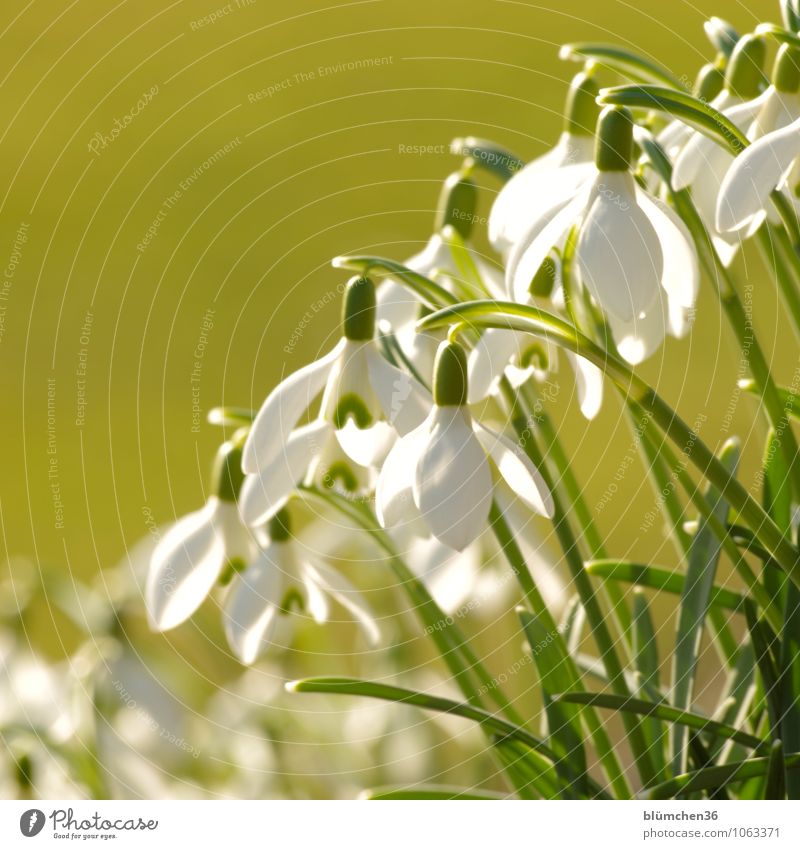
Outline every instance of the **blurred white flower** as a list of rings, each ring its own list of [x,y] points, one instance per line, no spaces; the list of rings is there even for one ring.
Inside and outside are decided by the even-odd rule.
[[[212,494],[203,508],[185,516],[172,525],[156,547],[151,557],[145,592],[149,622],[154,630],[165,631],[180,625],[197,610],[219,579],[228,564],[247,564],[254,554],[255,544],[249,532],[242,523],[236,504],[243,477],[241,469],[241,446],[239,440],[225,442],[217,453],[211,490]]]
[[[335,601],[354,617],[372,644],[379,640],[379,630],[361,595],[340,573],[305,550],[300,551],[297,542],[291,536],[287,514],[284,509],[270,523],[269,534],[260,552],[249,567],[234,577],[224,607],[224,628],[230,646],[243,663],[250,664],[269,646],[278,615],[294,611],[308,615],[319,624],[329,620],[331,601]]]
[[[376,493],[378,518],[383,527],[393,527],[412,520],[419,512],[431,533],[442,542],[456,550],[462,550],[485,529],[498,475],[536,512],[549,517],[553,514],[552,498],[538,472],[519,446],[473,420],[467,408],[467,364],[463,349],[457,344],[444,342],[439,349],[434,382],[434,404],[425,422],[395,444],[380,473]]]

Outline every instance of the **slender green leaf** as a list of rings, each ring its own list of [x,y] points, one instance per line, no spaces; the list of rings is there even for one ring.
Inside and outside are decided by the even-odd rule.
[[[735,728],[697,714],[677,709],[665,704],[646,701],[639,699],[621,697],[605,693],[572,692],[554,695],[554,700],[576,704],[593,705],[599,707],[633,713],[640,715],[657,717],[663,721],[684,726],[719,737],[730,739],[757,750],[764,746],[764,741],[759,738]]]
[[[526,165],[524,161],[501,146],[489,140],[470,136],[452,140],[450,147],[451,153],[473,159],[477,165],[488,171],[505,182],[509,180]]]
[[[580,42],[562,45],[558,56],[563,60],[568,60],[594,63],[612,70],[634,81],[658,83],[674,88],[681,88],[681,83],[669,71],[659,64],[638,54],[618,46],[599,43]]]
[[[428,710],[456,715],[476,722],[502,737],[509,737],[523,743],[530,748],[555,762],[558,758],[551,748],[524,729],[472,705],[426,694],[390,685],[358,679],[339,677],[319,677],[288,682],[285,686],[289,692],[304,693],[327,693],[359,696],[413,705]]]
[[[490,294],[485,282],[482,278],[470,252],[457,230],[451,226],[446,226],[442,232],[442,236],[452,256],[461,278],[458,282],[464,294],[467,298]]]
[[[590,561],[585,566],[590,574],[678,595],[683,594],[685,583],[684,575],[661,567],[611,559]],[[745,597],[741,593],[715,585],[711,590],[709,602],[721,608],[743,613]]]
[[[800,419],[800,394],[788,388],[779,386],[777,389],[778,395],[785,412],[795,419]],[[760,397],[761,393],[756,382],[751,379],[743,379],[738,382],[739,387],[743,390],[749,393]]]
[[[552,800],[561,798],[564,787],[552,763],[519,742],[510,738],[494,739],[492,746],[492,751],[502,765],[506,779],[519,797],[525,801],[538,798]]]
[[[640,796],[647,799],[669,799],[699,791],[724,787],[733,782],[738,782],[765,775],[769,772],[770,757],[757,757],[721,766],[711,767],[681,775],[655,786],[646,788]],[[793,754],[785,757],[785,768],[795,770],[800,768],[800,754]]]
[[[689,710],[693,700],[695,676],[705,623],[721,551],[721,542],[717,539],[706,520],[701,516],[697,532],[692,539],[689,551],[687,569],[680,603],[672,671],[671,703],[680,710]],[[685,727],[675,726],[671,732],[673,773],[684,773],[688,766],[687,733]],[[729,505],[713,486],[709,486],[705,496],[717,520],[724,526],[728,519]],[[731,475],[735,476],[740,454],[739,441],[729,440],[722,448],[719,458]]]
[[[586,755],[584,750],[580,711],[577,707],[557,703],[552,700],[552,694],[575,688],[578,683],[571,660],[565,653],[564,644],[547,628],[539,617],[523,608],[518,608],[517,612],[523,626],[538,673],[547,717],[549,746],[560,756],[555,767],[567,779],[566,786],[574,789],[579,797],[586,794]]]
[[[456,303],[457,299],[444,288],[428,278],[391,259],[374,256],[355,255],[357,256],[337,256],[332,262],[333,267],[352,270],[362,274],[369,274],[376,269],[384,271],[419,297],[422,302],[431,309],[438,309],[443,306]]]
[[[655,85],[641,85],[637,86],[619,86],[601,90],[598,100],[602,104],[663,111],[692,126],[722,146],[729,149],[735,156],[749,145],[747,138],[730,119],[717,109],[684,90],[678,90]]]
[[[656,635],[646,596],[641,588],[635,587],[633,595],[633,621],[632,626],[636,685],[633,691],[635,695],[653,700],[660,700],[660,662]],[[663,774],[666,767],[666,763],[664,751],[665,731],[663,724],[658,718],[650,718],[642,724],[656,769]]]
[[[362,798],[369,800],[500,800],[508,798],[502,794],[471,789],[433,785],[420,785],[409,787],[382,787],[365,791],[361,794]]]
[[[773,739],[780,737],[780,719],[782,708],[782,699],[779,691],[780,685],[779,671],[780,667],[779,653],[780,649],[777,635],[766,622],[758,617],[753,605],[748,602],[745,606],[747,623],[751,638],[757,666],[760,673]]]
[[[786,798],[786,780],[789,774],[793,774],[791,770],[786,770],[784,759],[784,753],[782,741],[778,739],[773,741],[770,751],[768,769],[766,779],[765,799],[781,800]]]

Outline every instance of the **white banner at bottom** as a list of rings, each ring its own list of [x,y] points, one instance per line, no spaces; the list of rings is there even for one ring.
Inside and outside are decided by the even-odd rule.
[[[592,845],[592,849],[627,849],[638,846],[671,847],[800,847],[800,802],[773,801],[643,802],[606,801],[506,802],[450,801],[356,802],[282,801],[0,801],[0,847],[10,847],[95,842],[128,847],[220,846],[228,849],[253,846],[312,845],[405,849],[410,845],[451,845],[466,846],[496,845],[505,840],[516,847]]]

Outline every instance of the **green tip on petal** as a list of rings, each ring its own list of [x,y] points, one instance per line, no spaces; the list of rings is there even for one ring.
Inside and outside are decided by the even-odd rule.
[[[777,91],[788,93],[797,93],[800,88],[800,48],[787,44],[782,44],[777,53],[772,76],[772,82]]]
[[[597,123],[600,107],[596,99],[599,93],[599,88],[591,73],[584,71],[574,76],[571,82],[566,101],[564,130],[571,135],[590,137],[594,134],[594,130]]]
[[[212,471],[212,480],[211,487],[214,494],[223,501],[236,502],[244,479],[244,472],[242,468],[242,439],[235,438],[222,444],[217,452]]]
[[[764,77],[763,68],[766,56],[766,44],[763,36],[752,34],[741,37],[737,43],[731,56],[726,75],[726,87],[734,94],[744,100],[751,100],[760,94],[764,83]]]
[[[268,523],[267,532],[269,537],[272,542],[282,542],[286,541],[290,538],[291,530],[291,523],[288,509],[284,507],[276,513]]]
[[[473,161],[469,159],[461,170],[450,175],[444,182],[439,198],[435,222],[435,232],[440,232],[447,226],[453,227],[464,241],[469,238],[476,218],[478,188],[470,176],[472,171]]]
[[[437,406],[464,406],[467,402],[468,389],[467,366],[467,358],[462,346],[455,342],[442,342],[437,351],[434,369],[433,394],[434,402]]]
[[[730,57],[734,49],[740,38],[739,33],[731,23],[719,17],[713,17],[704,23],[704,29],[707,36],[713,47],[725,57]]]
[[[557,267],[556,260],[552,257],[548,256],[544,260],[530,283],[529,290],[530,294],[535,297],[548,297],[551,295],[555,285],[557,274]]]
[[[713,100],[723,90],[725,79],[725,72],[717,63],[713,64],[710,63],[703,66],[698,74],[693,90],[693,92],[697,98],[707,103]]]
[[[357,477],[350,466],[342,460],[334,463],[326,470],[322,479],[323,486],[327,489],[333,489],[337,484],[347,492],[353,493],[357,491],[359,484]]]
[[[597,135],[595,151],[595,163],[600,172],[629,171],[633,153],[633,121],[630,111],[624,107],[608,106],[601,112],[597,127]]]
[[[340,397],[333,413],[333,422],[336,429],[343,429],[349,420],[352,420],[358,429],[366,429],[373,424],[373,417],[363,400],[357,394],[349,393]]]
[[[374,285],[370,278],[363,276],[351,278],[347,284],[344,297],[343,308],[343,333],[346,338],[353,341],[364,341],[373,339],[375,330],[376,314],[376,297]]]

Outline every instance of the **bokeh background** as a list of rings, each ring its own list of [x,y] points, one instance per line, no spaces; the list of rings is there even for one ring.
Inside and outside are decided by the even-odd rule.
[[[381,253],[400,260],[418,251],[429,237],[440,181],[460,163],[447,149],[453,136],[471,134],[492,138],[529,160],[556,140],[567,82],[577,68],[558,59],[559,44],[579,40],[615,41],[655,58],[687,81],[712,54],[701,24],[718,13],[744,31],[780,16],[774,1],[562,0],[558,2],[374,0],[276,3],[265,0],[121,0],[35,0],[4,4],[0,13],[0,262],[4,269],[0,331],[0,443],[4,450],[0,476],[4,614],[18,641],[53,663],[74,657],[115,599],[115,565],[137,575],[128,553],[174,518],[201,505],[220,431],[204,421],[209,408],[221,404],[257,407],[274,382],[333,344],[343,274],[329,267],[332,256],[349,252]],[[128,651],[178,707],[177,715],[212,716],[207,702],[220,686],[246,689],[251,703],[286,704],[274,685],[292,672],[354,672],[356,661],[339,653],[329,634],[299,634],[301,652],[246,686],[220,635],[214,601],[199,619],[164,637],[148,634],[136,592],[127,594],[124,617],[110,616]],[[762,436],[750,399],[735,395],[739,359],[709,288],[704,285],[695,332],[684,342],[671,341],[641,370],[692,423],[703,413],[702,437],[712,445],[737,432],[749,447],[743,475],[753,474]],[[592,505],[599,502],[633,442],[614,398],[590,427],[580,418],[569,371],[563,368],[552,408]],[[347,736],[335,727],[327,744],[313,748],[298,778],[236,785],[235,756],[219,755],[224,774],[214,794],[352,795],[367,781],[398,774],[399,768],[373,774],[396,756],[371,754],[366,767],[352,748],[326,758],[326,746]],[[642,516],[656,504],[639,464],[623,478],[599,517],[612,551],[628,557],[671,558],[660,527],[641,533]],[[757,258],[745,252],[735,269],[757,305],[755,321],[780,379],[791,375],[798,353],[777,309],[775,291]],[[426,758],[409,773],[490,777],[488,762],[450,745],[448,735],[414,713],[406,723],[431,735],[419,745]],[[319,707],[304,730],[291,729],[291,711],[277,706],[271,718],[295,741],[319,731]],[[394,663],[391,646],[369,655],[367,667],[389,671]],[[479,215],[485,217],[499,185],[486,176]],[[152,759],[163,779],[174,774],[163,748]],[[202,781],[184,780],[167,792],[200,793]],[[235,708],[222,708],[218,731],[235,724]],[[95,608],[77,599],[90,586]],[[320,780],[328,763],[339,778]],[[480,223],[476,245],[488,252]]]

